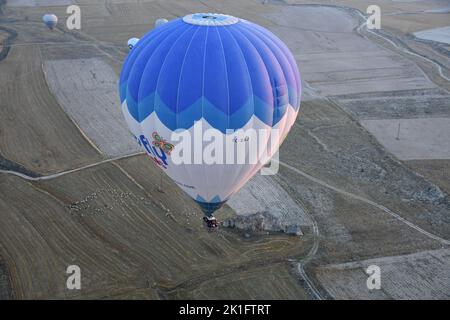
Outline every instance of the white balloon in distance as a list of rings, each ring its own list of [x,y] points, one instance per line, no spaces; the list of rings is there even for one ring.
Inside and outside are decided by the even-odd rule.
[[[163,18],[159,18],[161,19],[157,19],[155,22],[155,28],[156,28],[168,22],[168,20]]]
[[[133,38],[135,37],[131,38],[127,41],[127,44],[130,50],[134,48],[135,45],[139,42],[139,38]]]

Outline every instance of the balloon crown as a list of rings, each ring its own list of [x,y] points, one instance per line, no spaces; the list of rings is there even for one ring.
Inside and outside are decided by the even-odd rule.
[[[193,13],[195,14],[190,14],[183,17],[183,21],[187,23],[195,25],[208,26],[222,26],[231,25],[239,22],[239,19],[233,16],[228,15],[224,14],[214,13]]]

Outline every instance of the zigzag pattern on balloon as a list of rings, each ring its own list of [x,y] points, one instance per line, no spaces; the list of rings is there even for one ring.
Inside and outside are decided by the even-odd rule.
[[[165,141],[174,145],[174,152],[179,154],[180,150],[177,146],[178,142],[172,139],[172,130],[166,127],[154,112],[139,124],[129,113],[125,101],[121,108],[134,137],[147,137],[147,148],[143,144],[145,150],[151,157],[164,163],[164,171],[191,197],[197,201],[207,203],[217,203],[228,199],[236,190],[236,184],[245,182],[251,175],[250,170],[258,171],[265,161],[252,164],[246,162],[242,164],[236,163],[224,166],[220,164],[202,165],[196,165],[193,155],[189,156],[190,162],[174,163],[171,155],[164,154],[158,150],[150,150],[153,146],[152,140],[155,132]],[[268,134],[272,135],[272,129],[280,130],[274,135],[275,139],[281,139],[273,147],[269,137],[254,141],[257,145],[258,159],[262,160],[260,155],[265,154],[270,158],[284,138],[295,121],[297,112],[289,105],[288,111],[275,127],[269,127],[254,116],[241,129],[245,131],[249,129],[258,130],[268,130]],[[196,150],[199,146],[202,151],[196,154],[201,156],[200,161],[204,163],[203,152],[204,146],[210,143],[196,138],[191,146],[191,150]],[[214,128],[205,120],[201,119],[196,125],[198,133],[202,135],[208,130],[219,130]],[[190,137],[195,137],[195,126],[187,130]],[[223,163],[227,162],[223,152],[222,157]],[[203,181],[199,188],[199,176]],[[225,135],[221,137],[225,141]]]
[[[207,201],[202,197],[200,195],[196,195],[198,196],[194,199],[204,212],[208,213],[212,213],[221,207],[226,203],[226,200],[221,200],[219,196],[218,195],[214,197],[211,201]]]
[[[189,107],[177,113],[172,110],[166,103],[164,103],[158,94],[152,94],[138,104],[132,98],[126,100],[129,113],[134,119],[140,123],[154,112],[165,126],[174,131],[177,129],[188,129],[193,126],[195,122],[203,118],[215,128],[225,133],[227,129],[238,129],[244,126],[250,120],[253,115],[266,124],[273,127],[283,118],[289,106],[298,111],[298,106],[290,106],[287,97],[279,97],[280,101],[285,100],[276,108],[271,108],[257,97],[253,96],[240,108],[233,113],[229,115],[216,107],[204,97],[200,98]]]

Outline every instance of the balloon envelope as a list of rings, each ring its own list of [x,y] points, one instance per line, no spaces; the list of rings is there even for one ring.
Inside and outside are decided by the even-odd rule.
[[[157,19],[155,22],[155,28],[156,28],[168,22],[168,20],[163,18],[159,18],[161,19]]]
[[[227,15],[200,13],[173,20],[147,33],[127,57],[122,69],[119,88],[123,114],[132,134],[157,165],[182,189],[200,205],[206,215],[210,215],[245,184],[265,163],[263,153],[270,157],[274,154],[295,121],[299,109],[301,86],[300,77],[294,57],[284,43],[267,29],[253,23]],[[206,161],[205,155],[229,154],[229,144],[234,153],[230,163],[226,160]],[[236,161],[237,154],[252,155],[259,161],[255,163]],[[256,130],[266,132],[262,137],[250,135],[237,135],[243,130]],[[211,153],[211,142],[205,140],[225,141],[231,143],[217,144],[215,151]],[[192,145],[180,143],[176,135],[188,134],[185,139]],[[280,138],[270,141],[271,136]],[[255,144],[260,146],[254,151]]]
[[[133,49],[134,46],[138,43],[139,39],[140,38],[130,38],[127,42],[127,44],[130,50]]]
[[[43,19],[43,21],[46,25],[48,27],[51,29],[52,29],[57,25],[58,19],[56,15],[52,14],[45,14],[42,19]]]

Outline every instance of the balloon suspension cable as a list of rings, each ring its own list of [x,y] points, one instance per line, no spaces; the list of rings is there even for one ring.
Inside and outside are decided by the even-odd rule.
[[[163,175],[161,171],[160,176],[160,183],[158,189],[159,192],[164,193],[163,186]]]

